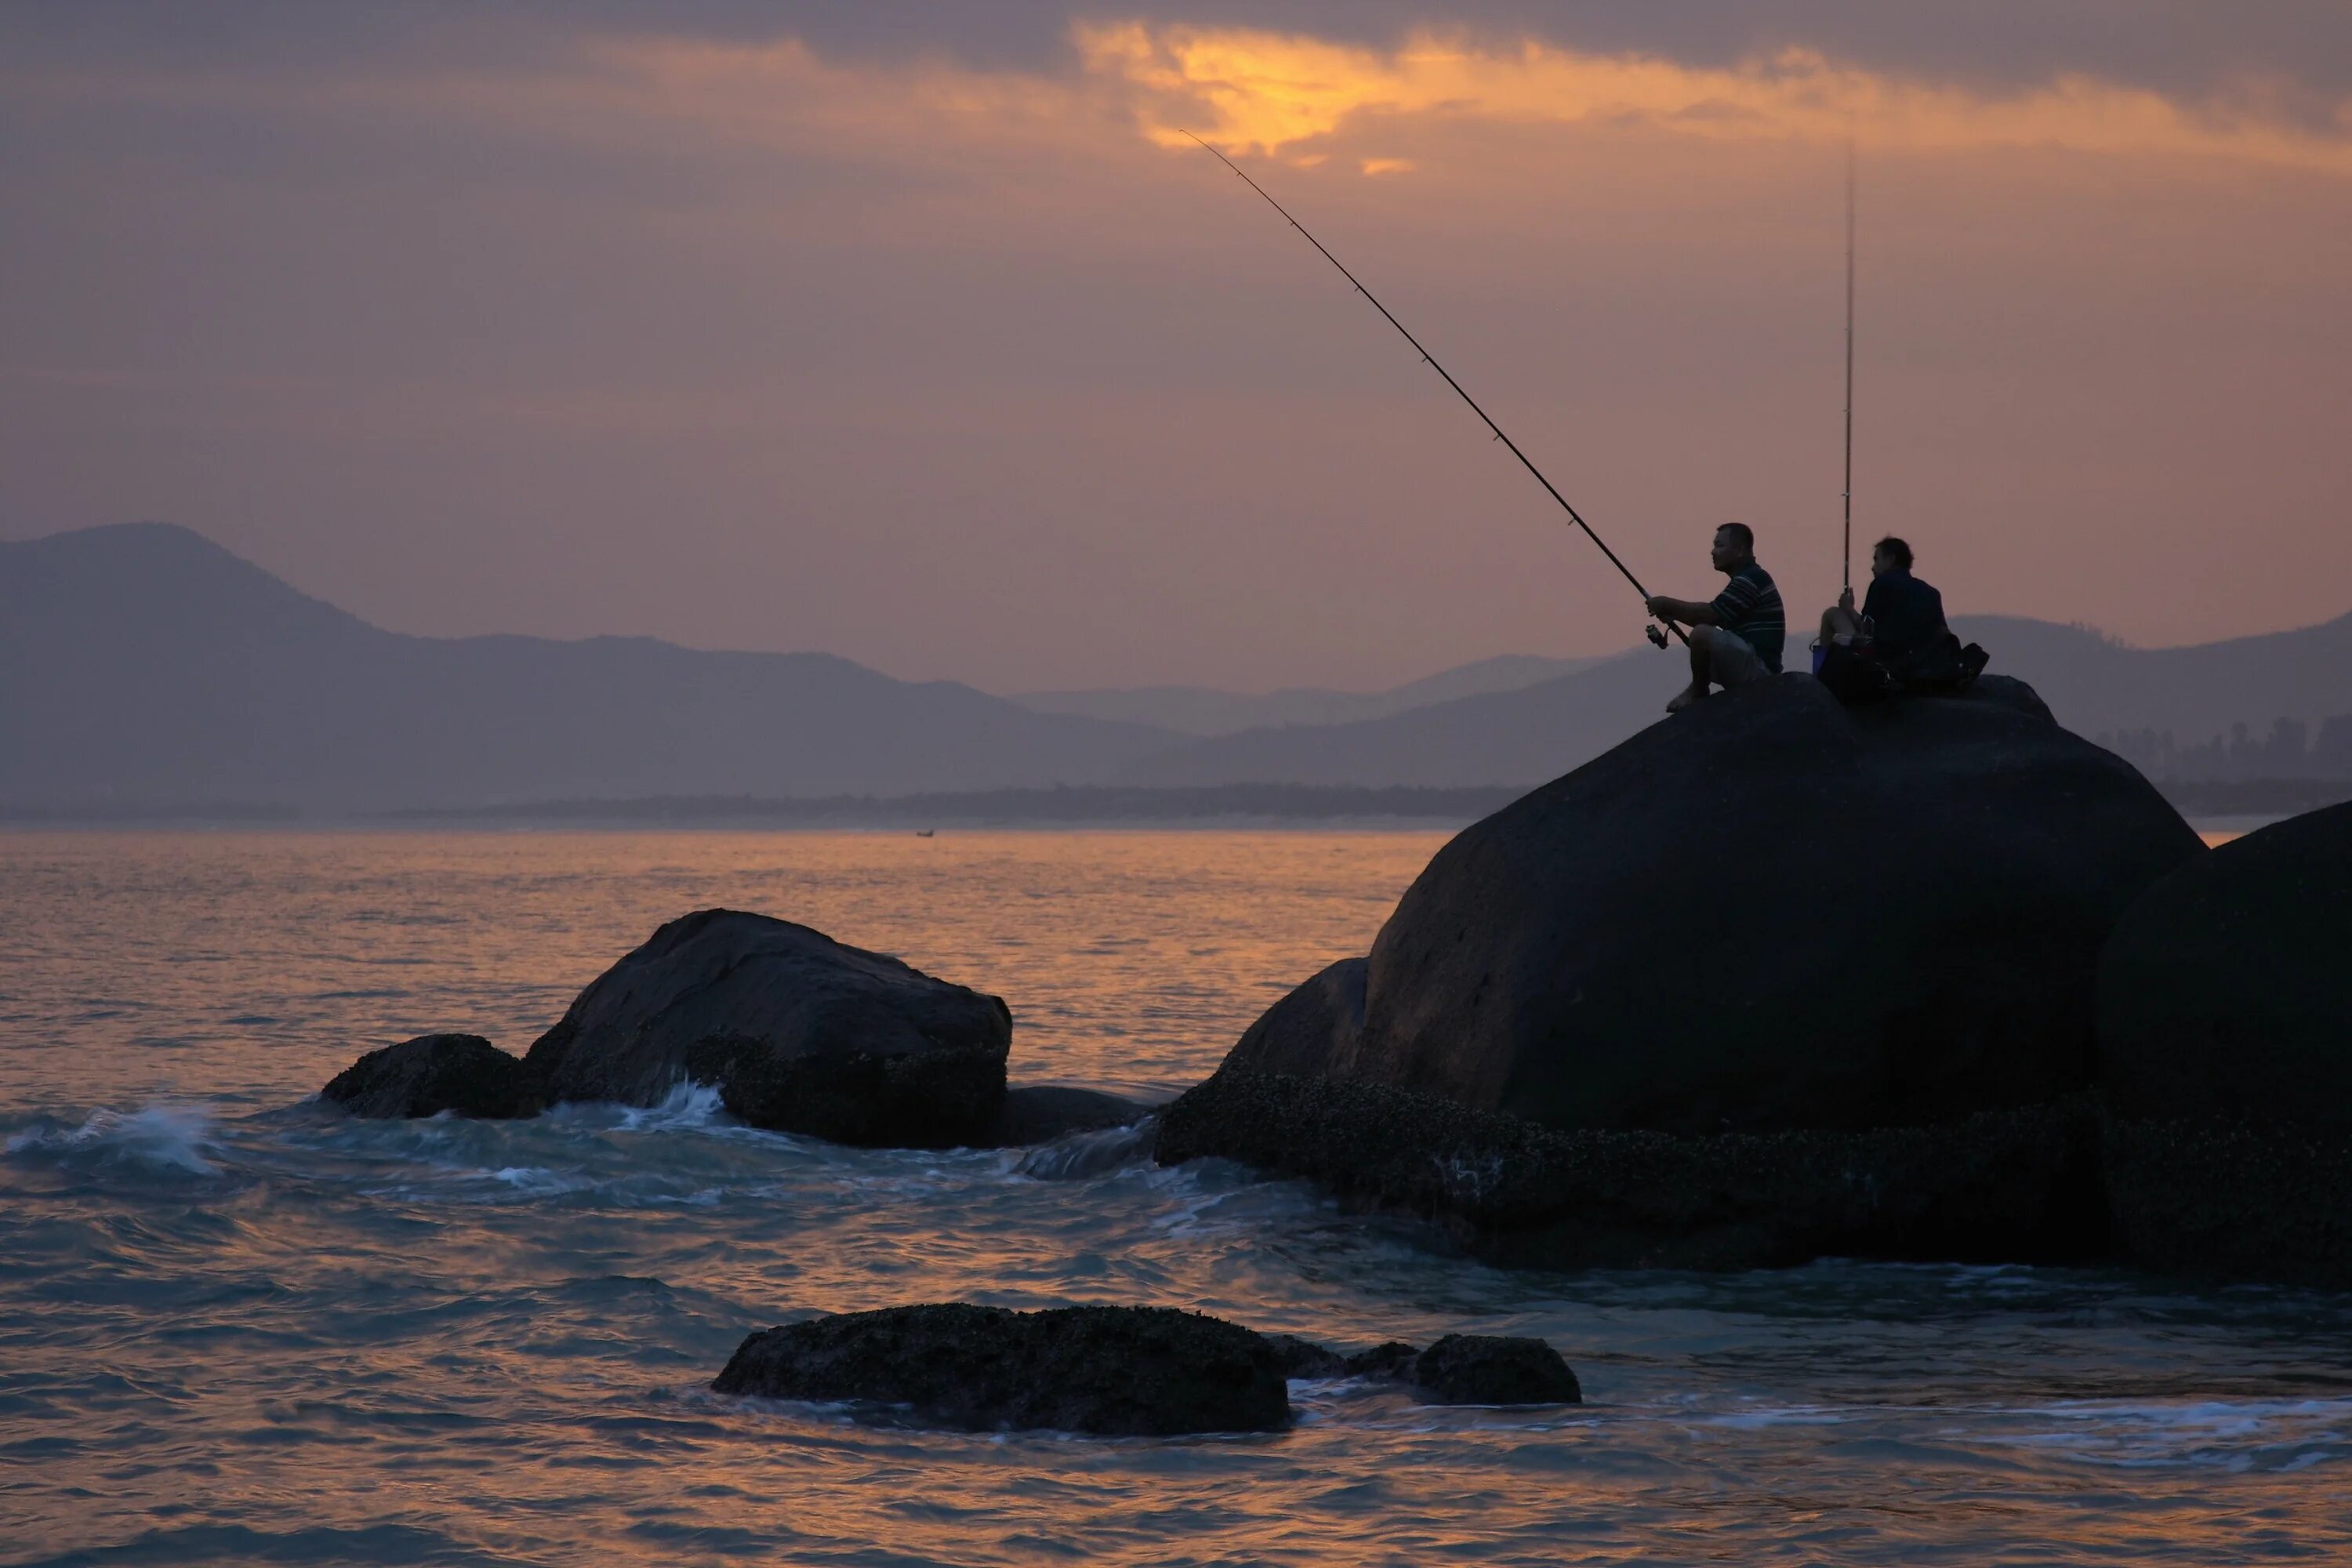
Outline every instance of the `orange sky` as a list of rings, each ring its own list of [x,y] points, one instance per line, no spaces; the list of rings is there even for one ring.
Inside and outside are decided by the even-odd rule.
[[[1641,37],[1642,7],[1358,16],[1301,5],[1170,16],[1028,6],[984,38],[766,12],[520,7],[497,26],[433,11],[391,37],[329,6],[210,36],[10,20],[0,31],[0,197],[19,218],[0,276],[0,535],[152,516],[190,523],[314,592],[402,630],[650,633],[705,646],[829,649],[904,676],[951,676],[994,689],[1168,681],[1381,685],[1491,652],[1601,652],[1639,635],[1632,595],[1345,283],[1177,128],[1224,144],[1383,295],[1654,588],[1701,595],[1711,523],[1748,519],[1793,602],[1826,601],[1837,584],[1842,138],[1853,123],[1863,145],[1856,529],[1905,532],[1953,606],[2088,621],[2145,644],[2200,639],[2318,620],[2352,608],[2330,560],[2352,496],[2352,18],[2289,4],[2245,10],[2227,48],[2185,26],[2173,57],[2121,24],[1981,42],[1930,6],[1909,34],[1851,7],[1793,5],[1755,36]]]

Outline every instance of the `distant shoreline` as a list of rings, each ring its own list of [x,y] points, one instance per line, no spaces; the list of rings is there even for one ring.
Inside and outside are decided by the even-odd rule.
[[[1466,825],[1529,793],[1519,786],[1437,787],[1239,784],[1199,787],[1080,786],[824,797],[660,796],[612,800],[559,800],[465,806],[420,806],[370,812],[312,812],[285,804],[240,802],[118,803],[43,806],[0,805],[0,829],[106,830],[186,828],[615,830],[674,828],[720,830],[1134,829],[1426,829]],[[2352,800],[2352,780],[2258,780],[2161,782],[2159,791],[2191,821],[2272,820]]]
[[[821,797],[660,796],[632,799],[541,801],[471,806],[420,806],[373,812],[316,813],[265,803],[120,804],[95,807],[0,807],[0,826],[100,828],[176,826],[436,828],[632,828],[662,827],[751,828],[1205,827],[1461,825],[1490,814],[1527,792],[1517,787],[1323,786],[1278,784],[1193,787],[1082,786],[934,793],[896,796],[841,795]]]

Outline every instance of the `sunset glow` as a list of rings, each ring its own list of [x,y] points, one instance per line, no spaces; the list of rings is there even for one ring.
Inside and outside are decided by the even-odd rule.
[[[2352,475],[2330,414],[2352,398],[2352,95],[2288,57],[2158,72],[2080,49],[1961,68],[1948,45],[1873,48],[1799,32],[1732,48],[1427,19],[1404,26],[1209,25],[1164,15],[1076,11],[1003,48],[861,44],[815,26],[575,26],[530,34],[530,46],[331,52],[299,71],[251,53],[0,66],[9,100],[37,128],[21,201],[58,216],[15,253],[14,296],[38,300],[0,363],[11,438],[0,498],[47,520],[181,514],[382,620],[419,630],[638,630],[733,645],[834,647],[898,672],[1053,687],[1108,664],[1129,680],[1379,682],[1510,648],[1600,653],[1628,637],[1622,593],[1563,536],[1541,493],[1481,452],[1436,387],[1226,188],[1185,130],[1250,163],[1444,354],[1592,515],[1618,521],[1644,574],[1701,571],[1705,518],[1753,517],[1780,558],[1833,569],[1842,151],[1850,130],[1862,154],[1859,515],[1919,534],[1959,604],[2090,621],[2141,643],[2225,637],[2332,614],[2332,589],[2240,572],[2245,540],[2291,555],[2332,524]],[[394,552],[495,540],[484,575],[416,593]],[[644,506],[677,514],[694,548],[648,571],[614,568]],[[2124,586],[2096,563],[2139,533],[2162,542],[2142,568],[2178,591]],[[1032,601],[1053,636],[987,612],[973,582]],[[396,173],[463,146],[460,180],[433,187]],[[171,164],[89,151],[148,127]],[[331,542],[299,521],[320,510],[368,519]],[[1312,582],[1313,602],[1261,605],[1269,582]],[[195,328],[163,330],[151,313],[186,297]],[[100,451],[65,424],[140,434]],[[526,513],[570,542],[550,562]]]

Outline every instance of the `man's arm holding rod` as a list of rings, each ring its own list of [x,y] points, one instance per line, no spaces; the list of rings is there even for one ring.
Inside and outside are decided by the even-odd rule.
[[[1646,600],[1645,606],[1650,614],[1661,620],[1675,621],[1692,626],[1710,626],[1717,624],[1717,614],[1711,603],[1703,601],[1685,601],[1664,595],[1653,595]]]

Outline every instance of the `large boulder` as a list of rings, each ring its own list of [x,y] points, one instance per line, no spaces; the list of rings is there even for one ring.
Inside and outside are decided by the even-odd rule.
[[[2059,1098],[2093,1081],[2093,981],[2100,948],[2126,908],[2158,879],[2206,852],[2188,825],[2127,763],[2063,730],[2021,682],[1987,677],[1969,694],[1844,708],[1814,679],[1795,673],[1727,692],[1663,721],[1457,836],[1408,890],[1370,952],[1361,1036],[1342,1077],[1418,1091],[1559,1129],[1848,1130],[1925,1124]]]
[[[2152,887],[2124,913],[2105,947],[2098,972],[2097,1024],[2103,1086],[2118,1112],[2135,1118],[2235,1117],[2352,1130],[2352,803],[2294,817],[2249,834],[2181,867]]]
[[[894,958],[847,946],[809,928],[757,914],[711,909],[672,921],[583,991],[558,1024],[532,1046],[524,1065],[550,1100],[604,1100],[652,1105],[684,1080],[716,1084],[728,1111],[751,1125],[863,1145],[941,1147],[990,1142],[1004,1098],[1012,1019],[1003,1000],[929,977]]]
[[[2106,1174],[2118,1235],[2134,1261],[2171,1272],[2352,1288],[2352,805],[2284,820],[2229,843],[2158,882],[2123,915],[2102,954],[2097,992],[2102,1086],[2112,1113],[2106,1131]]]
[[[823,1401],[859,1400],[908,1406],[922,1420],[969,1430],[1055,1429],[1111,1436],[1279,1430],[1289,1419],[1284,1356],[1272,1342],[1246,1329],[1205,1315],[1161,1308],[1092,1306],[1024,1312],[962,1302],[902,1307],[821,1318],[756,1332],[744,1341],[711,1386],[721,1394]]]
[[[504,1119],[527,1114],[538,1108],[520,1061],[480,1036],[445,1032],[420,1037],[364,1054],[322,1088],[321,1098],[357,1116],[381,1119],[429,1117],[446,1111],[474,1118]]]

